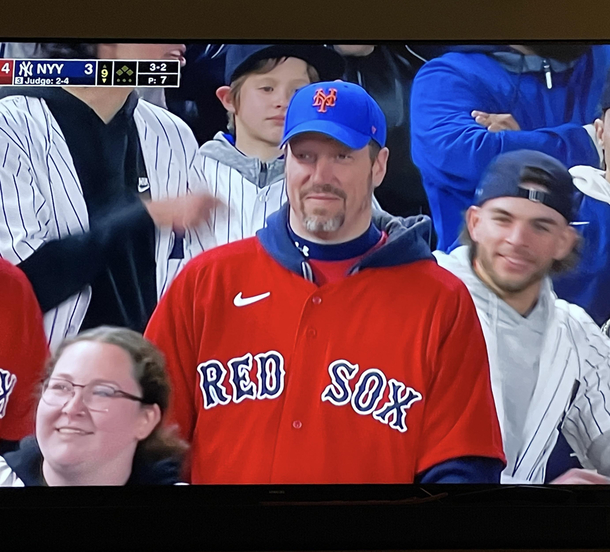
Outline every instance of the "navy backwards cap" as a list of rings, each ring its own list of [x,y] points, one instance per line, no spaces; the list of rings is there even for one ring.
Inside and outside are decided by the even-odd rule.
[[[387,132],[385,115],[375,100],[359,85],[341,81],[314,83],[302,88],[295,93],[288,107],[285,120],[284,134],[280,147],[296,135],[308,132],[322,133],[338,141],[355,150],[363,149],[372,139],[381,147],[385,146]]]
[[[500,197],[520,197],[544,204],[560,213],[569,223],[575,219],[575,210],[574,197],[575,189],[571,175],[563,164],[549,155],[534,150],[519,150],[499,155],[488,166],[475,193],[475,205],[480,206],[488,200]],[[532,169],[543,172],[547,178],[544,186],[549,191],[528,190],[521,185],[529,181],[536,183],[535,177],[528,178],[526,169]]]
[[[315,68],[319,75],[321,80],[329,80],[341,78],[345,69],[345,62],[342,56],[333,49],[321,45],[291,44],[232,44],[227,47],[225,63],[225,82],[228,86],[236,79],[253,68],[258,61],[268,59],[277,59],[287,57],[294,57],[303,60]]]

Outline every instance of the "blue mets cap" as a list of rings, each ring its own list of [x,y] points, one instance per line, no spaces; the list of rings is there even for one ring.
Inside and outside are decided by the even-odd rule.
[[[376,101],[359,85],[341,81],[330,81],[311,84],[298,90],[293,97],[287,109],[284,131],[281,146],[298,134],[309,132],[323,133],[355,150],[363,149],[372,139],[384,148],[387,134],[385,116]]]
[[[475,205],[480,206],[488,200],[500,197],[520,197],[544,204],[560,213],[569,223],[575,219],[575,188],[572,177],[567,168],[555,158],[541,152],[530,150],[518,150],[498,155],[488,166],[475,193]],[[544,186],[546,191],[528,189],[521,186],[527,183],[536,183]]]

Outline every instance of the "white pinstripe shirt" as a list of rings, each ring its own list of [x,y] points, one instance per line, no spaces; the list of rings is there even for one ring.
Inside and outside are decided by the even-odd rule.
[[[11,96],[0,100],[0,256],[17,265],[45,243],[88,231],[89,225],[87,210],[82,190],[72,159],[62,132],[43,99],[21,96]],[[153,200],[184,195],[189,188],[187,181],[189,169],[197,149],[197,143],[192,133],[185,123],[167,111],[140,100],[134,112]],[[64,337],[77,333],[86,313],[91,297],[91,288],[87,286],[63,303],[45,314],[45,329],[53,350]],[[174,238],[171,228],[156,230],[155,243],[157,295],[160,296],[185,262],[203,249],[196,232],[187,232],[185,239],[185,260],[170,259]]]
[[[267,216],[276,211],[287,201],[287,197],[284,176],[284,162],[282,158],[264,164],[259,159],[247,156],[238,151],[225,137],[220,131],[215,135],[214,139],[203,144],[197,153],[192,168],[192,175],[190,181],[194,191],[202,190],[213,195],[227,205],[228,209],[219,208],[213,213],[209,231],[202,233],[203,245],[205,249],[224,244],[255,235],[256,231],[265,226]]]

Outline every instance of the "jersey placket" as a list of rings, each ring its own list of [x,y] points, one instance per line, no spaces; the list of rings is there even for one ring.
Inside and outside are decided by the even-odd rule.
[[[327,347],[327,327],[324,320],[329,319],[324,307],[324,294],[319,287],[308,296],[303,306],[295,337],[294,348],[290,355],[290,365],[287,370],[287,381],[271,473],[271,483],[288,483],[311,479],[305,471],[310,467],[306,459],[315,451],[312,450],[323,437],[318,434],[319,426],[320,394],[323,386],[321,379],[326,376],[325,355]]]

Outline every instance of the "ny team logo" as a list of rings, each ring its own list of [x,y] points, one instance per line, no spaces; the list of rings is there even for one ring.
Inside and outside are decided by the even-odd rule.
[[[328,94],[324,92],[323,88],[318,88],[315,93],[313,99],[314,101],[312,105],[315,107],[318,107],[318,112],[324,113],[327,111],[327,107],[334,107],[336,102],[337,89],[331,87]]]
[[[403,383],[392,378],[388,379],[382,371],[376,368],[371,368],[362,372],[356,381],[359,366],[341,358],[331,363],[328,368],[330,381],[321,394],[321,402],[328,402],[336,407],[351,406],[356,413],[363,416],[370,415],[376,420],[402,433],[407,431],[406,418],[408,409],[415,403],[423,398],[421,394]],[[250,352],[241,357],[234,358],[228,361],[228,370],[219,360],[210,360],[200,364],[197,368],[200,378],[199,384],[203,399],[204,409],[208,410],[219,405],[226,405],[231,402],[240,403],[246,400],[261,400],[278,398],[284,390],[285,371],[283,356],[275,350],[253,356]],[[251,372],[256,365],[256,379],[251,378]],[[355,382],[353,392],[349,382]],[[387,390],[387,399],[382,403]]]
[[[15,375],[8,371],[0,368],[0,419],[6,416],[6,414],[9,397],[13,390],[14,390],[17,379]]]

